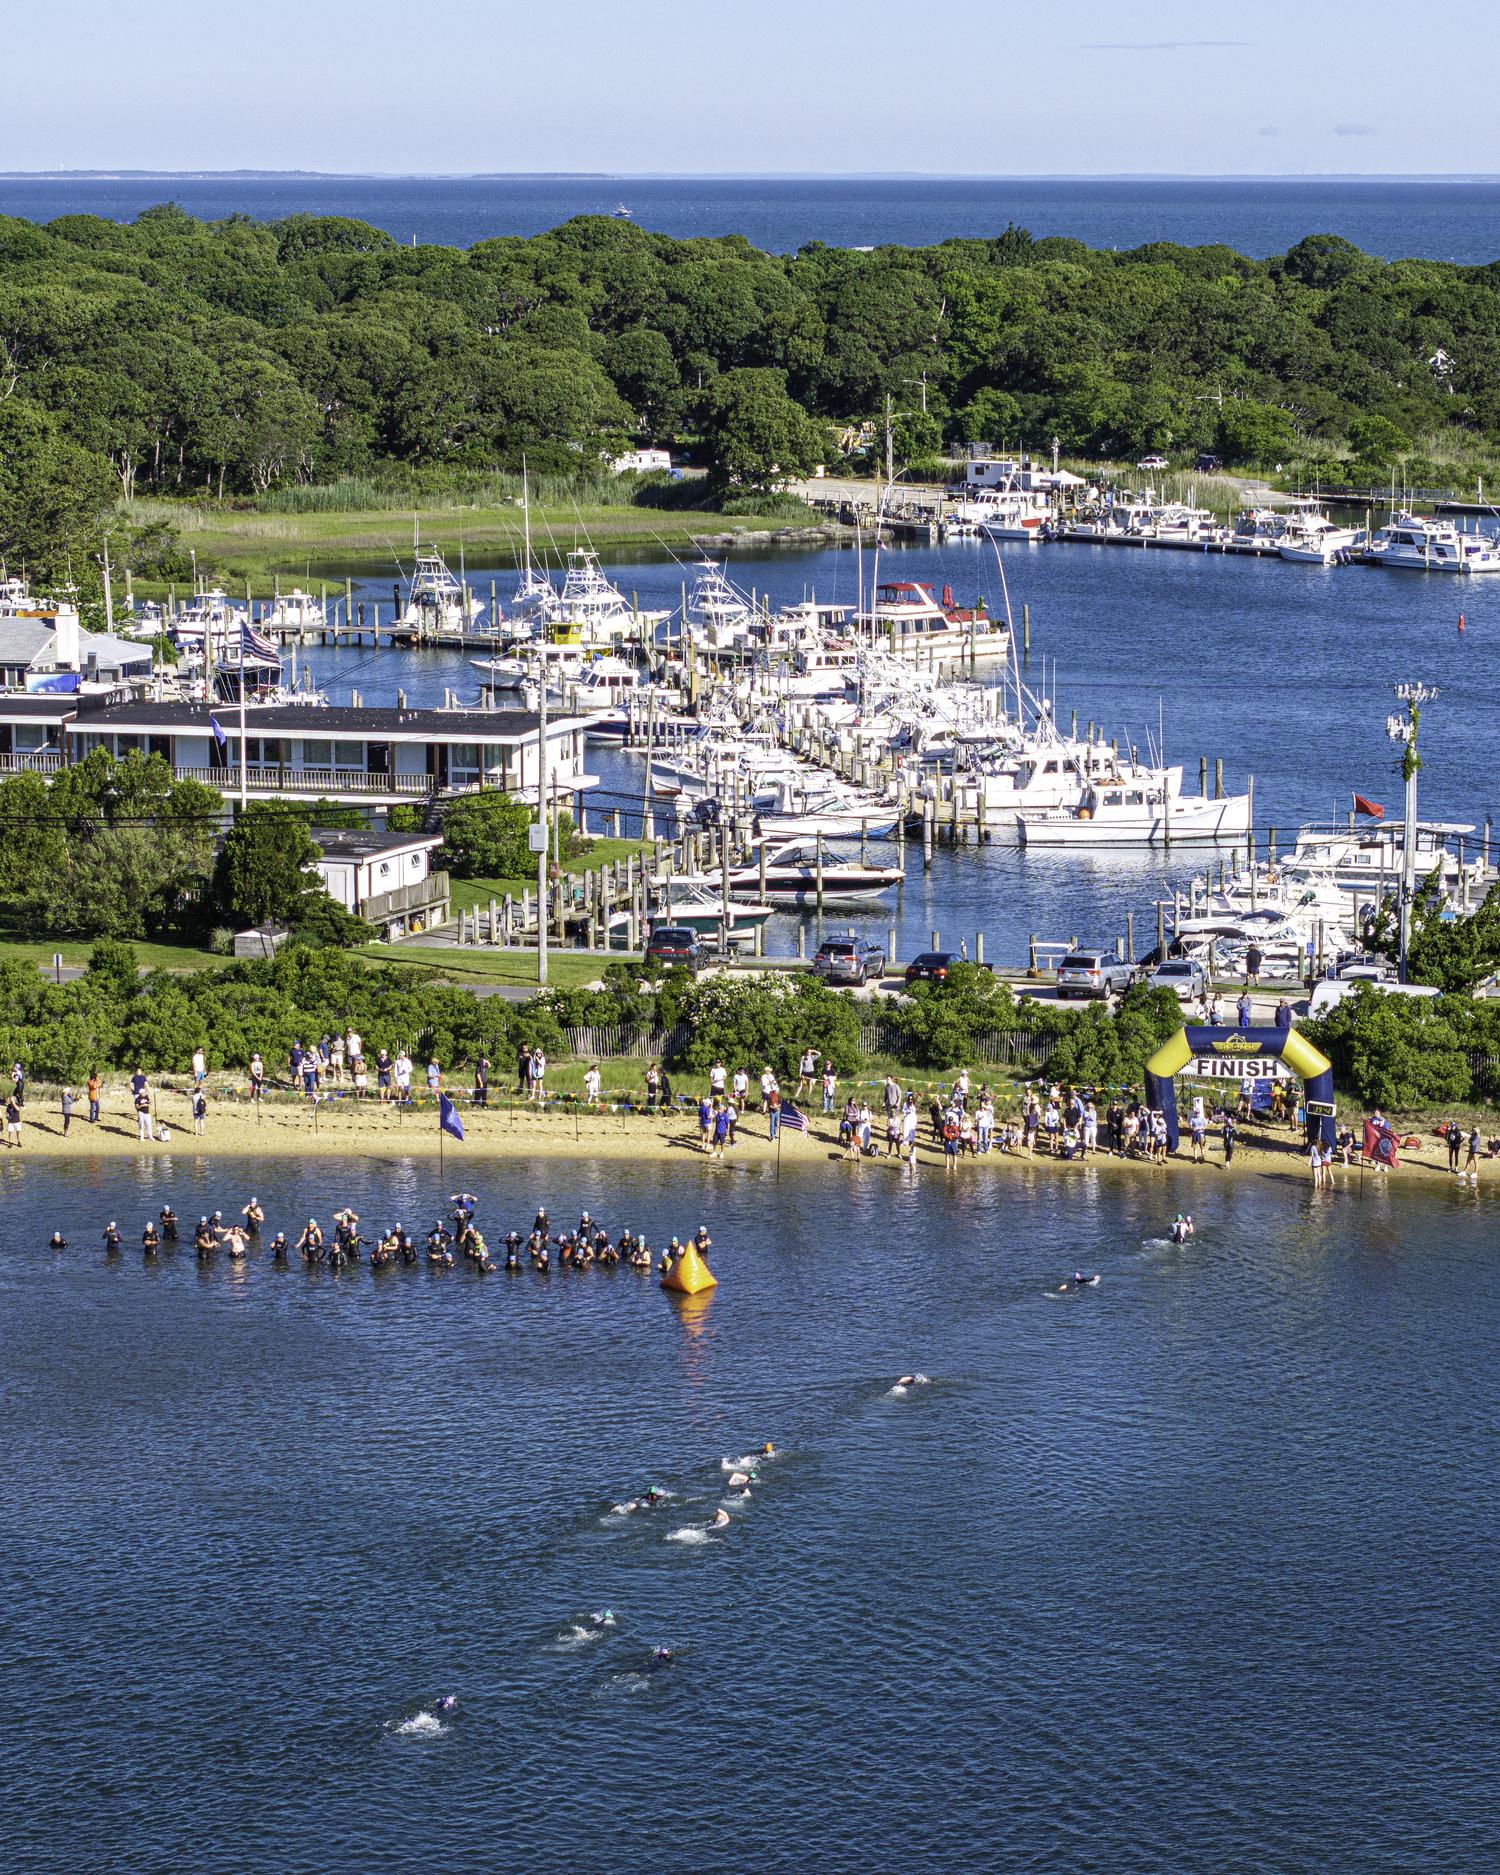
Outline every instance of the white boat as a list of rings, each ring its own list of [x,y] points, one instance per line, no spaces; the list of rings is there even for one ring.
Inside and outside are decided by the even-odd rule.
[[[812,775],[794,780],[780,779],[773,788],[759,790],[752,799],[755,834],[771,839],[822,836],[829,839],[848,839],[866,836],[885,838],[894,833],[898,815],[895,804],[830,784],[827,779]]]
[[[765,850],[765,900],[775,905],[800,906],[817,902],[820,871],[824,907],[857,906],[876,899],[903,881],[904,873],[897,867],[874,867],[837,863],[825,857],[819,869],[816,841],[803,839]],[[761,867],[758,863],[730,868],[730,895],[760,897]]]
[[[722,886],[716,892],[710,875],[701,879],[674,877],[660,882],[656,888],[663,902],[662,909],[654,915],[654,923],[687,926],[702,935],[718,938],[725,921]],[[727,920],[729,942],[751,942],[756,931],[765,925],[776,908],[769,902],[749,902],[735,896],[732,886]]]
[[[321,601],[295,587],[290,593],[277,595],[269,611],[263,611],[259,624],[272,629],[307,630],[323,629],[327,621]]]
[[[1279,552],[1279,543],[1287,528],[1288,514],[1266,507],[1252,507],[1244,510],[1237,516],[1226,544],[1234,551],[1269,554]]]
[[[685,620],[693,634],[695,645],[708,649],[723,649],[747,643],[752,616],[751,602],[733,586],[718,563],[705,561],[698,564],[694,586],[687,600]]]
[[[956,666],[965,662],[1008,657],[1012,643],[1006,621],[992,617],[982,608],[958,608],[953,604],[951,589],[946,586],[940,603],[928,586],[908,581],[885,581],[878,586],[872,611],[856,616],[856,633],[887,654],[905,661]]]
[[[1299,511],[1288,516],[1286,526],[1276,542],[1280,557],[1289,562],[1331,565],[1343,559],[1365,543],[1364,529],[1338,526],[1319,511]]]
[[[1368,548],[1368,557],[1389,568],[1469,574],[1500,572],[1500,552],[1491,536],[1460,532],[1451,522],[1401,512],[1376,533]]]
[[[405,607],[392,626],[393,637],[455,638],[482,629],[477,622],[486,608],[461,579],[454,576],[435,547],[427,553],[418,552]]]
[[[671,617],[670,611],[633,610],[625,596],[605,577],[596,552],[580,549],[568,552],[563,586],[558,598],[558,615],[550,630],[554,641],[596,648],[614,648],[654,632],[655,626]]]
[[[559,700],[568,714],[585,715],[618,708],[630,692],[649,692],[653,687],[645,671],[621,658],[609,654],[595,657],[561,679]]]
[[[1026,811],[1017,816],[1022,844],[1040,848],[1086,848],[1228,841],[1248,835],[1250,807],[1249,795],[1209,799],[1180,795],[1181,767],[1143,771],[1122,780],[1091,786],[1084,801],[1075,806]]]

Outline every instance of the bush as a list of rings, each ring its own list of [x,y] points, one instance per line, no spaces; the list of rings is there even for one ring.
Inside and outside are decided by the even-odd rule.
[[[1468,1101],[1473,1092],[1467,1047],[1484,1045],[1484,1029],[1495,1029],[1497,1020],[1465,998],[1445,996],[1429,1000],[1386,994],[1363,986],[1319,1020],[1304,1023],[1299,1031],[1330,1058],[1337,1081],[1355,1091],[1366,1104],[1399,1111]]]
[[[236,932],[229,926],[218,926],[213,929],[209,941],[209,950],[216,955],[233,955]]]

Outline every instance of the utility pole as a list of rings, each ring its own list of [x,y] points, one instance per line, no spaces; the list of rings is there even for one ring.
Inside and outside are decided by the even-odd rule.
[[[893,455],[892,400],[890,392],[885,395],[885,452],[887,485],[894,481]]]
[[[922,407],[924,417],[927,413],[927,393],[928,377],[925,370],[919,379],[902,379],[903,384],[918,385],[921,391]]]
[[[547,733],[548,710],[547,675],[544,637],[539,679],[540,707],[538,805],[538,889],[537,908],[538,930],[538,984],[547,985],[547,926],[550,897],[548,879],[549,842],[547,838],[547,776],[548,760]]]
[[[1417,838],[1417,776],[1422,767],[1417,741],[1421,707],[1441,694],[1436,687],[1430,688],[1420,683],[1404,683],[1394,686],[1395,697],[1407,704],[1406,717],[1393,713],[1387,720],[1387,735],[1391,740],[1406,745],[1401,767],[1405,790],[1402,861],[1399,895],[1399,981],[1408,982],[1408,956],[1411,926],[1411,912],[1415,894]]]

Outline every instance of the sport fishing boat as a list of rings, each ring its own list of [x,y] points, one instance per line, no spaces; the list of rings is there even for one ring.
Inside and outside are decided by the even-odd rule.
[[[270,609],[262,612],[259,625],[274,630],[321,630],[326,624],[324,608],[321,602],[299,588],[294,588],[290,593],[277,595]]]
[[[1378,531],[1369,545],[1367,557],[1388,568],[1474,574],[1500,571],[1500,550],[1491,536],[1460,532],[1451,522],[1400,512]]]
[[[670,611],[633,610],[625,596],[604,576],[597,553],[584,549],[569,551],[563,586],[558,598],[558,615],[551,632],[556,643],[618,649],[623,643],[653,634],[656,626],[672,617]]]
[[[478,622],[486,607],[470,590],[464,580],[454,576],[435,547],[427,553],[418,552],[405,607],[391,628],[394,642],[429,642],[446,638],[462,641],[464,636],[484,630]]]
[[[1364,529],[1338,526],[1317,510],[1306,510],[1289,515],[1283,532],[1276,543],[1280,557],[1289,562],[1331,565],[1346,559],[1366,542]]]

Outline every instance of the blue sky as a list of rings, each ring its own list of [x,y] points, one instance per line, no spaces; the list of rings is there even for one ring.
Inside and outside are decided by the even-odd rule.
[[[419,9],[385,0],[267,0],[253,11],[166,0],[127,10],[115,0],[76,0],[72,7],[13,10],[7,22],[10,79],[0,133],[0,168],[302,168],[342,172],[937,172],[967,174],[1500,174],[1493,104],[1496,0],[1449,0],[1440,10],[1356,0],[1075,0],[1064,10],[997,0],[938,8],[874,0],[764,0],[752,9],[669,0],[571,0],[564,6],[502,0],[428,0]]]

